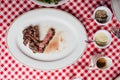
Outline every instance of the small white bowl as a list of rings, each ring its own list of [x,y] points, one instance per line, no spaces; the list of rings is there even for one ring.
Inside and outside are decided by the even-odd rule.
[[[30,0],[37,4],[41,6],[52,7],[56,6],[61,5],[67,2],[69,0],[60,0],[58,3],[58,4],[51,3],[51,4],[40,1],[36,0]]]
[[[93,18],[95,22],[99,25],[106,25],[110,22],[112,18],[112,12],[111,11],[108,7],[102,6],[98,7],[97,7],[94,12],[93,14]],[[98,22],[95,18],[95,14],[97,10],[105,10],[107,13],[107,17],[108,15],[107,20],[105,23],[102,23]]]
[[[112,65],[113,67],[113,64],[112,59],[108,57],[101,54],[95,54],[91,57],[91,61],[90,64],[88,68],[91,69],[95,69],[106,70],[110,68]],[[100,68],[97,66],[97,62],[100,58],[104,58],[106,61],[106,66],[102,68]]]
[[[112,60],[111,58],[104,56],[99,58],[100,60],[100,58],[104,58],[105,59],[107,64],[106,65],[104,68],[97,68],[99,69],[106,70],[112,66],[113,65]],[[98,59],[97,59],[97,60],[98,60]]]
[[[107,31],[105,30],[100,30],[96,32],[93,39],[94,41],[95,46],[99,48],[106,48],[111,44],[112,40],[111,34]],[[101,32],[105,33],[108,39],[107,44],[104,46],[100,46],[95,42],[95,38],[98,33],[102,33]]]

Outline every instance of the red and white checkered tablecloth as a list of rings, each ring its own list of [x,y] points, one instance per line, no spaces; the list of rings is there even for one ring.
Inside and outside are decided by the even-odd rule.
[[[84,80],[113,80],[114,77],[119,73],[120,73],[120,39],[119,39],[112,34],[111,33],[113,40],[110,46],[106,49],[99,49],[95,47],[93,43],[88,44],[86,49],[82,56],[74,63],[69,66],[64,67],[66,68],[50,71],[45,71],[33,69],[26,66],[22,64],[16,60],[15,59],[8,50],[8,48],[6,42],[6,32],[10,26],[10,25],[15,19],[17,17],[25,12],[38,8],[41,8],[41,6],[37,5],[29,0],[0,0],[0,79],[3,80],[69,80],[75,77],[80,78],[81,78]],[[53,7],[53,8],[57,8],[72,14],[73,15],[80,21],[81,21],[85,28],[86,28],[88,36],[91,40],[93,38],[93,34],[98,30],[100,29],[104,29],[110,31],[111,27],[116,26],[120,26],[113,14],[113,16],[112,21],[106,26],[102,27],[98,26],[93,20],[89,20],[86,18],[90,18],[92,15],[92,14],[96,7],[100,6],[102,4],[102,0],[70,0],[65,4],[57,7]],[[101,70],[90,70],[87,68],[89,64],[90,57],[95,53],[98,52],[106,56],[110,57],[113,61],[113,66],[106,70],[105,71]],[[106,0],[105,6],[108,6],[111,10],[110,0]]]

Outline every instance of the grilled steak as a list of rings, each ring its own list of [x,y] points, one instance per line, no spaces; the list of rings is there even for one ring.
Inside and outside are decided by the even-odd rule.
[[[48,32],[45,37],[41,42],[39,45],[39,51],[40,53],[44,51],[46,46],[48,45],[50,41],[53,37],[55,34],[55,30],[52,28],[51,27],[48,31]]]
[[[45,36],[45,38],[41,41],[40,42],[40,38],[39,34],[40,36],[39,30],[39,26],[37,25],[33,26],[29,26],[23,30],[23,43],[26,47],[27,43],[29,47],[33,52],[34,53],[43,53],[46,47],[49,43],[51,39],[52,39],[55,34],[55,29],[54,28],[50,28]]]

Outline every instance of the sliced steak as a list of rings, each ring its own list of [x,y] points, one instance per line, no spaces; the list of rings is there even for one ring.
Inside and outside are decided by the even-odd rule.
[[[39,45],[39,51],[40,53],[44,52],[45,48],[49,43],[51,39],[52,39],[55,34],[55,29],[51,28],[50,28],[47,33],[44,39],[43,38],[43,42],[42,40],[41,43]]]
[[[23,33],[23,43],[26,47],[27,43],[29,47],[33,52],[34,53],[39,53],[37,52],[42,53],[43,53],[46,47],[49,43],[51,39],[52,39],[55,34],[55,29],[54,28],[50,28],[45,36],[45,37],[41,42],[40,39],[39,26],[38,25],[32,26],[31,25],[29,26],[28,27],[24,29],[22,33]]]
[[[39,50],[39,26],[38,25],[32,26],[31,25],[29,26],[23,30],[23,43],[26,47],[27,43],[29,47],[33,52],[33,53],[37,53]]]

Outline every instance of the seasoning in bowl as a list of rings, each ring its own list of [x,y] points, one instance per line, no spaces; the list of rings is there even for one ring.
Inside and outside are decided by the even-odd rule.
[[[112,37],[110,33],[108,31],[104,30],[98,30],[95,34],[93,39],[94,41],[95,46],[99,48],[107,48],[109,45],[110,47],[110,45],[112,41]]]
[[[107,62],[105,58],[103,57],[98,59],[96,64],[98,68],[104,68],[107,64]]]
[[[107,45],[108,42],[108,38],[106,34],[102,32],[100,32],[96,34],[95,39],[96,44],[100,46],[103,46]]]
[[[104,6],[100,6],[98,7],[94,10],[93,17],[95,21],[98,25],[107,25],[109,22],[110,24],[110,22],[112,18],[112,13],[110,9],[108,7]]]
[[[97,10],[95,14],[95,18],[99,23],[103,23],[107,22],[107,18],[108,16],[106,11],[104,10]]]

